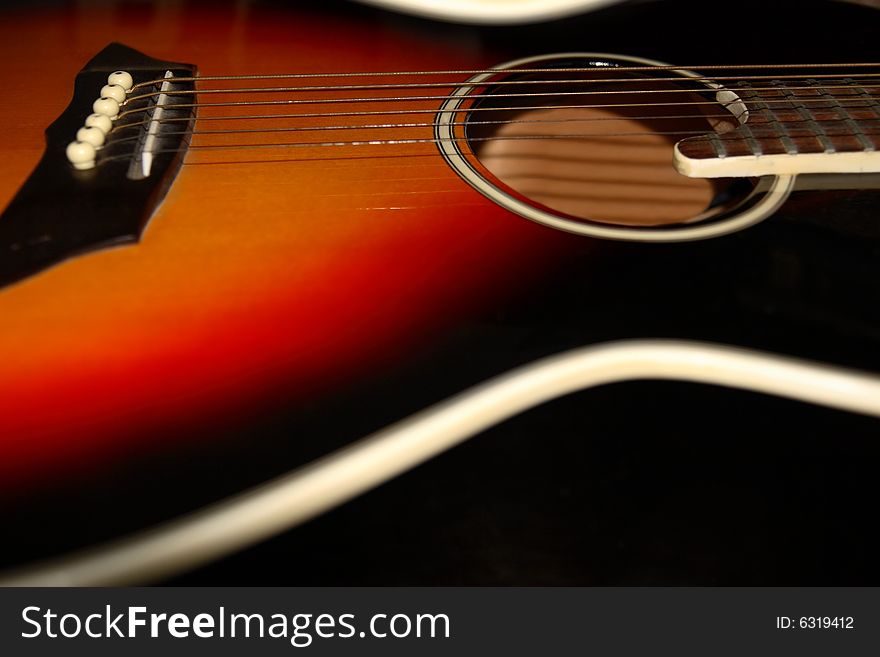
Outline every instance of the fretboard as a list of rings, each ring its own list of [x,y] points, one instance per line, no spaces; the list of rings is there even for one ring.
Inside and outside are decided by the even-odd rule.
[[[798,80],[794,82],[773,81],[759,87],[744,82],[719,93],[719,99],[739,117],[740,126],[730,132],[709,134],[683,140],[676,145],[675,163],[680,172],[693,177],[751,176],[773,174],[817,173],[851,173],[880,171],[880,86],[847,78]]]

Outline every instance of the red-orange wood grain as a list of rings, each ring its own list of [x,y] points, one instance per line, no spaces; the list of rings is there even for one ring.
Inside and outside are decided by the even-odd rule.
[[[460,313],[535,276],[569,239],[528,223],[490,204],[455,176],[429,146],[365,150],[351,147],[284,158],[278,154],[192,152],[163,204],[152,219],[140,244],[79,257],[0,292],[0,482],[30,481],[87,463],[104,463],[141,449],[171,448],[195,423],[244,415],[267,403],[292,403],[338,384],[366,369],[407,357]],[[44,129],[67,105],[77,69],[111,40],[118,40],[157,58],[196,63],[203,74],[270,72],[467,68],[493,63],[466,45],[436,44],[423,36],[403,36],[390,27],[289,8],[261,12],[244,2],[232,7],[162,2],[153,5],[71,4],[60,10],[6,12],[0,24],[1,89],[0,124],[8,126],[0,160],[0,205],[4,207],[41,156]],[[287,159],[283,162],[243,163],[255,159]]]

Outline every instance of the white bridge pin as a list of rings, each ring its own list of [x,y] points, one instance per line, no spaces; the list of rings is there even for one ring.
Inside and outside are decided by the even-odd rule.
[[[96,127],[84,126],[77,131],[76,136],[77,141],[86,142],[97,148],[103,145],[105,141],[105,133],[100,129]]]
[[[95,167],[96,150],[92,144],[84,141],[76,141],[70,143],[66,149],[67,158],[76,169],[83,170],[91,169]]]
[[[102,97],[93,102],[93,111],[98,114],[102,114],[107,116],[111,119],[115,118],[119,112],[119,103],[112,98],[106,97]]]
[[[101,130],[106,135],[112,130],[112,121],[107,115],[103,114],[93,113],[86,117],[85,122],[85,127],[95,128]]]
[[[118,85],[126,92],[130,91],[133,85],[133,78],[128,72],[122,71],[115,71],[108,76],[108,85]]]
[[[120,84],[107,84],[101,89],[100,94],[101,98],[106,97],[114,99],[120,106],[126,97],[126,91]]]

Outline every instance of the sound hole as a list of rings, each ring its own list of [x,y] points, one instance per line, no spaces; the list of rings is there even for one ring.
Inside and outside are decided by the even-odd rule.
[[[694,179],[678,174],[672,166],[673,144],[689,136],[733,129],[737,120],[714,101],[715,91],[696,81],[667,82],[645,77],[632,77],[625,82],[608,81],[627,76],[612,69],[597,69],[584,74],[560,73],[509,74],[503,79],[523,84],[488,85],[468,114],[466,134],[473,153],[499,186],[506,186],[535,205],[574,218],[621,226],[660,226],[705,219],[732,205],[731,179]],[[671,78],[676,74],[662,70],[652,77]],[[556,62],[563,67],[578,67],[578,61]],[[590,80],[568,82],[579,74]]]

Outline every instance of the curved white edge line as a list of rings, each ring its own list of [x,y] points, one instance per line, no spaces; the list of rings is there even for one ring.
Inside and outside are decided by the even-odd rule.
[[[75,586],[131,584],[164,578],[221,557],[290,528],[355,497],[454,446],[489,427],[544,402],[588,387],[636,379],[655,379],[697,382],[744,389],[880,417],[880,377],[759,352],[708,344],[660,340],[619,342],[573,350],[523,367],[478,386],[299,469],[236,496],[147,531],[83,552],[1,575],[0,586]]]
[[[561,18],[619,3],[626,0],[432,0],[357,0],[360,2],[429,18],[479,24],[493,24],[497,25],[547,21]]]
[[[673,165],[679,173],[688,177],[707,178],[767,176],[813,174],[868,174],[880,172],[880,151],[839,152],[823,153],[774,154],[701,158],[690,158],[680,151],[680,142],[675,144]]]
[[[466,23],[504,25],[555,20],[600,9],[613,4],[621,4],[629,0],[355,0],[358,2],[427,18]],[[837,0],[862,5],[876,9],[878,0]]]

